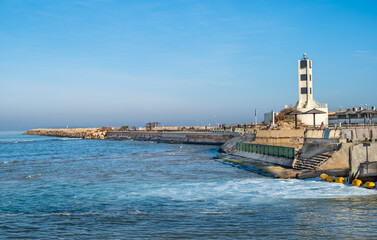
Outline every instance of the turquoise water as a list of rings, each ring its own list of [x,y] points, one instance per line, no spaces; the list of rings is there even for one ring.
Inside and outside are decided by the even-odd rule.
[[[212,160],[219,148],[211,146],[169,144],[149,142],[71,139],[35,136],[25,136],[18,132],[0,132],[0,238],[53,239],[236,239],[306,239],[319,238],[348,239],[366,239],[377,238],[377,191],[331,183],[322,182],[317,179],[307,180],[284,180],[268,178]]]

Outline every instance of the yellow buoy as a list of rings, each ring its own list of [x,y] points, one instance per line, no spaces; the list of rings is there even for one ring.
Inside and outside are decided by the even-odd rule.
[[[335,182],[335,178],[333,177],[328,177],[327,180],[329,182]]]
[[[334,181],[337,183],[345,184],[345,180],[344,177],[339,177]]]
[[[328,175],[324,173],[323,172],[320,176],[320,178],[322,181],[326,181],[328,177]]]
[[[374,189],[376,186],[374,182],[366,182],[364,185],[365,188]]]
[[[352,185],[355,186],[359,187],[362,186],[362,181],[358,179],[354,179],[352,182]]]

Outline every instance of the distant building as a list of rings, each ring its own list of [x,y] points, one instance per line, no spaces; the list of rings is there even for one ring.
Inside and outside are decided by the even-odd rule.
[[[366,109],[364,109],[361,107],[357,108],[349,109],[345,111],[337,111],[331,112],[328,114],[329,118],[329,124],[365,124],[373,123],[373,124],[377,123],[377,111],[375,107],[373,106],[370,110]]]
[[[272,110],[269,112],[265,112],[264,115],[264,124],[270,124],[268,123],[273,122],[273,117],[274,117],[278,114]]]
[[[313,89],[312,64],[312,61],[308,59],[305,53],[304,54],[302,60],[298,60],[298,73],[299,99],[294,108],[303,113],[298,115],[297,116],[298,120],[307,125],[314,125],[318,126],[323,123],[326,127],[328,124],[328,108],[327,104],[321,104],[316,102],[313,97],[314,90]]]

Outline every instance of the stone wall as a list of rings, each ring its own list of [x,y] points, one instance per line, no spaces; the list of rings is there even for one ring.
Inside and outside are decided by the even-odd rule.
[[[324,164],[320,166],[318,170],[335,170],[342,169],[348,171],[349,171],[350,167],[350,163],[349,156],[350,148],[352,145],[352,143],[341,143],[339,150],[335,151],[332,155]]]
[[[256,134],[256,139],[254,143],[258,144],[273,145],[280,146],[293,147],[298,149],[301,148],[304,142],[304,134],[305,130],[303,129],[294,129],[286,130],[280,129],[282,130],[258,130]]]
[[[350,161],[351,167],[350,176],[362,179],[371,178],[375,181],[377,178],[377,142],[371,143],[363,143],[353,144],[350,148]]]
[[[339,129],[331,130],[306,130],[305,134],[305,138],[341,138],[355,140],[364,140],[365,138],[370,139],[377,139],[377,127],[375,126],[366,126],[364,127],[352,127]]]
[[[366,127],[353,127],[340,130],[342,131],[342,137],[346,139],[357,140],[362,140],[366,138],[369,139],[377,139],[377,127],[375,126],[370,126]]]
[[[341,138],[341,130],[306,130],[305,134],[305,138]]]

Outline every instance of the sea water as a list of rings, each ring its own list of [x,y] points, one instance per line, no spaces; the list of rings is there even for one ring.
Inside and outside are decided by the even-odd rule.
[[[366,239],[377,238],[377,191],[334,183],[322,182],[318,179],[301,180],[293,179],[284,180],[265,177],[258,174],[216,161],[213,157],[217,155],[218,147],[212,146],[157,143],[153,142],[97,140],[90,140],[21,135],[21,132],[0,132],[0,238],[55,239],[244,239],[311,239],[322,238],[345,239]]]

